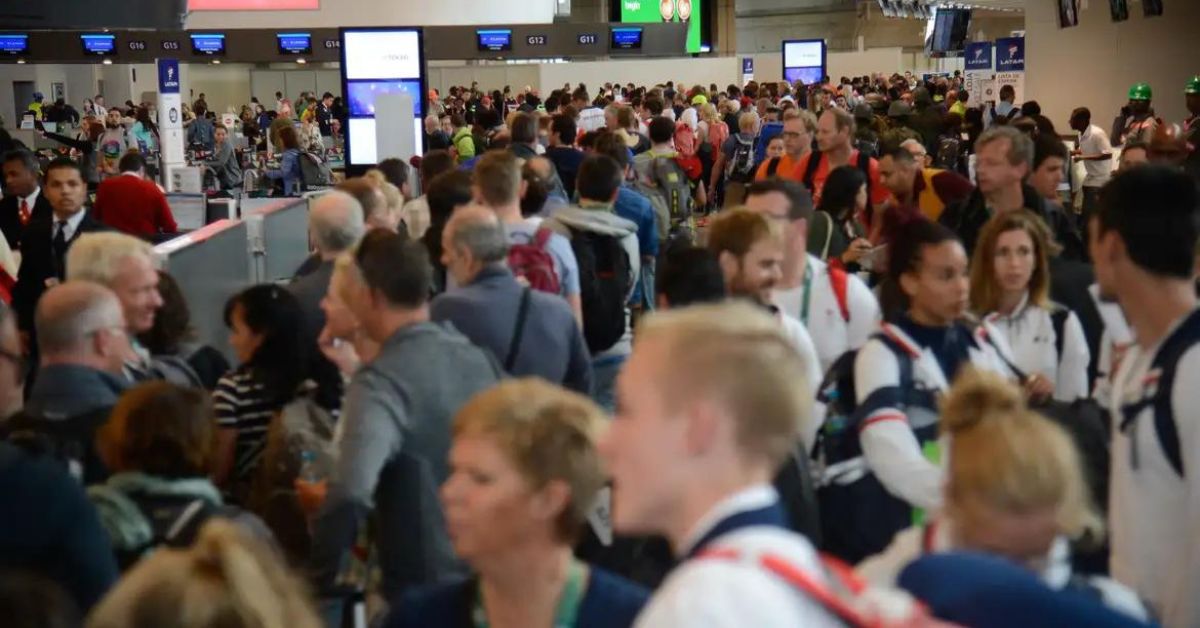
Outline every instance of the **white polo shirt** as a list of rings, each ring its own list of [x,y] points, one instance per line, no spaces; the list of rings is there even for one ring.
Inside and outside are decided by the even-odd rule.
[[[809,332],[817,354],[822,374],[846,351],[860,348],[877,329],[880,321],[880,309],[875,296],[861,279],[847,272],[846,305],[850,316],[848,321],[844,318],[833,287],[828,265],[816,257],[808,254],[804,280],[795,288],[774,290],[774,299],[777,307],[783,312],[803,323]]]
[[[1182,478],[1168,462],[1155,425],[1152,405],[1143,409],[1126,429],[1114,429],[1112,437],[1109,516],[1112,546],[1111,571],[1113,578],[1132,587],[1162,619],[1163,626],[1200,626],[1200,508],[1200,341],[1186,350],[1177,364],[1170,394],[1184,473]],[[1137,402],[1161,384],[1158,372],[1151,372],[1151,364],[1161,344],[1147,348],[1135,343],[1126,352],[1112,380],[1111,408],[1119,408]],[[1125,418],[1119,409],[1113,413],[1115,424]],[[1168,336],[1180,330],[1178,321]]]
[[[674,569],[635,621],[635,628],[675,628],[685,626],[702,626],[706,628],[792,628],[800,626],[816,628],[837,627],[845,625],[810,596],[797,590],[785,580],[756,563],[753,558],[766,553],[783,559],[818,582],[827,580],[813,546],[802,536],[780,528],[752,525],[715,538],[708,547],[713,549],[734,550],[747,558],[738,560],[696,558],[686,561]],[[695,540],[719,522],[722,517],[768,505],[779,498],[769,486],[750,488],[730,496],[704,516],[689,536]]]
[[[1054,326],[1052,313],[1049,309],[1029,304],[1027,293],[1011,315],[1005,315],[995,312],[987,314],[985,318],[1004,338],[1011,349],[1014,364],[1028,375],[1039,374],[1055,382],[1054,399],[1068,403],[1089,395],[1088,371],[1090,352],[1080,321],[1074,312],[1066,310],[1066,319],[1063,324],[1062,355],[1057,348],[1060,343]]]
[[[1112,147],[1106,132],[1099,126],[1092,124],[1080,136],[1080,142],[1079,147],[1084,155],[1094,155],[1107,153],[1112,154]],[[1083,162],[1086,175],[1082,183],[1082,187],[1103,187],[1111,177],[1113,166],[1113,161],[1111,157],[1105,160],[1087,160]]]

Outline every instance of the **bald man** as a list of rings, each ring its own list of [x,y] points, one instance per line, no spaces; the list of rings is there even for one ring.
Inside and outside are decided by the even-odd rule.
[[[553,295],[533,290],[521,284],[507,266],[508,238],[495,213],[487,207],[474,204],[455,211],[443,232],[442,261],[457,287],[434,299],[429,310],[433,321],[448,321],[475,344],[490,351],[510,375],[517,376],[538,376],[586,395],[591,391],[592,371],[589,352],[570,308],[564,300]]]
[[[306,340],[312,343],[309,355],[320,356],[314,365],[316,379],[322,390],[330,391],[331,397],[336,397],[341,387],[341,378],[335,366],[325,358],[318,349],[318,338],[327,320],[320,304],[328,291],[337,257],[343,253],[353,250],[362,238],[366,229],[363,207],[355,197],[345,192],[333,190],[315,199],[311,206],[309,216],[309,235],[316,252],[311,259],[312,272],[294,278],[287,288],[298,300],[304,314]]]
[[[133,355],[120,300],[107,288],[91,281],[69,281],[48,289],[39,302],[35,316],[40,354],[40,368],[23,413],[5,425],[11,431],[28,431],[47,436],[59,452],[66,452],[72,472],[86,484],[103,481],[108,473],[95,454],[93,443],[96,430],[105,423],[112,408],[129,383],[123,374],[124,362]]]

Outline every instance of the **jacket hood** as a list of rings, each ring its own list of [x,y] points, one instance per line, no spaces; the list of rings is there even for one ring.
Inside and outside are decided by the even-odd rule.
[[[599,208],[589,209],[573,206],[559,209],[549,221],[557,222],[569,228],[583,230],[610,236],[623,237],[630,235],[636,235],[637,227],[635,223],[621,217],[610,211]]]
[[[219,492],[207,478],[194,478],[173,480],[136,472],[127,472],[114,475],[104,484],[91,487],[86,491],[115,549],[132,549],[148,545],[154,538],[153,528],[137,504],[129,495],[133,493],[143,493],[151,495],[189,497],[205,500],[220,507],[223,503]]]

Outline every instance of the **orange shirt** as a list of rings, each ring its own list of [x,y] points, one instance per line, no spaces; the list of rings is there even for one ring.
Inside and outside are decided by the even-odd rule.
[[[877,159],[870,158],[868,169],[868,189],[870,204],[877,205],[884,203],[890,196],[890,191],[881,183]],[[823,186],[830,172],[828,155],[822,153],[812,179],[814,204],[819,204]],[[796,166],[792,180],[803,182],[810,158],[816,153],[808,153]],[[857,167],[859,150],[852,150],[848,164],[852,167]]]
[[[786,153],[779,158],[779,163],[775,173],[776,178],[799,181],[796,168],[798,162],[792,158]],[[769,178],[767,172],[771,160],[768,158],[761,163],[754,178],[755,181],[761,181]],[[801,156],[800,160],[805,159]],[[804,172],[800,171],[801,175]]]

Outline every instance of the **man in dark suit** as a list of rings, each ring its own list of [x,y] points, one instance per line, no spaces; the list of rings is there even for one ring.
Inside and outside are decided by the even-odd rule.
[[[50,215],[31,220],[23,237],[22,262],[13,294],[13,306],[17,313],[19,329],[24,332],[32,331],[36,304],[47,288],[64,280],[66,251],[81,233],[108,230],[106,226],[92,218],[86,210],[87,186],[80,165],[68,158],[59,158],[52,161],[46,169],[44,193],[51,207]]]
[[[5,197],[0,200],[0,228],[10,248],[15,251],[19,249],[22,236],[28,223],[35,219],[49,220],[51,207],[39,184],[39,166],[36,156],[30,151],[23,149],[15,149],[4,154],[1,166],[4,180]]]

